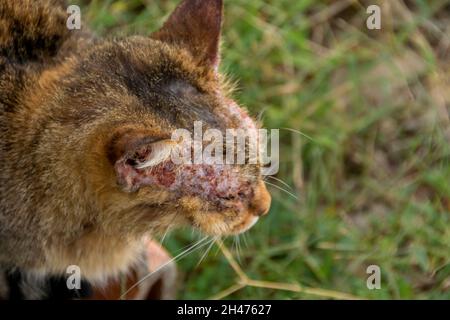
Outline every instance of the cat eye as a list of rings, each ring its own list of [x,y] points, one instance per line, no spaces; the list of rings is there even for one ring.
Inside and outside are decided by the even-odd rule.
[[[168,160],[170,158],[173,148],[178,144],[170,139],[168,139],[155,142],[145,146],[136,151],[132,158],[131,158],[133,165],[136,169],[143,169],[156,166],[157,165]]]
[[[183,80],[173,80],[167,87],[168,91],[172,94],[178,96],[198,95],[201,91],[195,86]]]

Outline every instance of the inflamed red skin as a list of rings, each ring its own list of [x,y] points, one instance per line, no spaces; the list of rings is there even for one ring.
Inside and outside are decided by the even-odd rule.
[[[178,165],[169,160],[150,168],[138,169],[133,166],[128,164],[126,158],[116,163],[116,169],[121,178],[119,182],[127,191],[131,192],[135,191],[144,186],[151,186],[164,189],[174,193],[175,197],[179,198],[183,196],[197,196],[212,203],[217,206],[217,209],[231,209],[242,212],[247,204],[248,200],[252,198],[253,192],[250,187],[250,183],[239,171],[235,166],[224,164],[184,164]]]

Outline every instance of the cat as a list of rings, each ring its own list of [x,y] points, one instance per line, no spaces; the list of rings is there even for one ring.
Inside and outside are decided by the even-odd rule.
[[[168,159],[157,157],[171,148],[171,132],[180,127],[191,131],[195,121],[202,121],[204,128],[216,128],[223,132],[228,128],[256,129],[259,125],[229,95],[226,78],[219,73],[220,53],[220,39],[223,5],[221,0],[183,0],[159,30],[148,36],[132,36],[119,39],[100,39],[84,27],[80,30],[69,30],[66,26],[67,15],[65,2],[56,0],[2,0],[0,7],[0,270],[15,270],[38,278],[50,275],[64,275],[69,264],[79,266],[84,279],[100,282],[128,271],[141,255],[147,239],[172,227],[191,226],[208,235],[223,236],[244,232],[269,210],[271,199],[263,181],[260,164],[228,165],[176,165]]]

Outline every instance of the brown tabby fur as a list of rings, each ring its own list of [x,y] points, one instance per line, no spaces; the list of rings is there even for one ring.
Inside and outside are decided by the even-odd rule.
[[[171,131],[177,128],[191,128],[194,120],[202,120],[208,127],[225,128],[239,127],[239,119],[230,117],[226,124],[217,115],[227,113],[223,83],[217,72],[219,36],[223,3],[219,0],[184,0],[161,30],[150,37],[135,36],[116,40],[97,39],[84,29],[71,31],[66,28],[67,15],[61,1],[1,0],[0,5],[0,268],[18,268],[34,274],[63,274],[68,265],[79,265],[85,278],[97,280],[126,271],[139,255],[143,240],[154,232],[161,232],[172,226],[193,225],[210,234],[237,233],[252,215],[266,212],[271,201],[259,176],[259,167],[242,165],[241,172],[254,178],[248,178],[253,190],[253,199],[248,199],[248,212],[206,212],[209,205],[197,197],[187,196],[175,200],[167,190],[145,187],[135,192],[125,192],[118,186],[114,163],[143,139],[157,140],[170,137]],[[177,98],[167,92],[174,87],[178,90]]]

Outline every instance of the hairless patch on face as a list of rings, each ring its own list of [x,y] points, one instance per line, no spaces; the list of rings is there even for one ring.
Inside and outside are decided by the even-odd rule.
[[[256,131],[257,127],[255,123],[245,110],[240,107],[234,100],[229,99],[225,99],[226,111],[228,112],[223,116],[227,119],[234,119],[238,124],[238,128],[239,128],[251,131]]]
[[[123,186],[126,191],[132,192],[144,186],[155,186],[175,193],[178,197],[185,196],[197,196],[212,203],[219,209],[232,209],[239,211],[245,209],[245,205],[252,197],[253,192],[249,181],[241,175],[235,166],[218,164],[214,165],[202,164],[191,164],[175,165],[170,159],[153,167],[142,169],[138,169],[128,164],[124,159],[116,163],[116,169],[119,174],[119,184]]]

